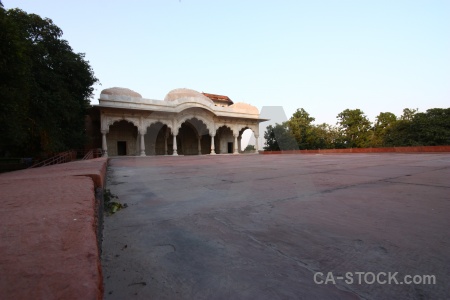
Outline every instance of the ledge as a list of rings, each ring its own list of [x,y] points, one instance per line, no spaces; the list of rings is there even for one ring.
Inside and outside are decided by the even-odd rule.
[[[293,150],[271,151],[259,151],[260,154],[324,154],[347,153],[425,153],[446,152],[450,152],[450,146],[416,146],[414,147],[393,147],[371,148],[358,148],[336,149],[330,149],[308,150]]]
[[[103,285],[97,237],[98,219],[97,210],[99,205],[95,198],[95,188],[103,187],[106,172],[107,158],[94,159],[0,174],[0,240],[0,270],[2,277],[0,284],[0,298],[5,299],[103,299]]]

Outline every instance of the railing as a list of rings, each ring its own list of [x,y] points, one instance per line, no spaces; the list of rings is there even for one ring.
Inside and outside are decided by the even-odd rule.
[[[74,161],[78,158],[79,159],[86,160],[101,157],[102,155],[102,150],[98,148],[96,149],[91,149],[86,152],[86,150],[72,150],[59,153],[54,156],[31,166],[28,168],[33,168],[46,166]]]
[[[33,168],[47,166],[51,165],[64,163],[68,162],[73,161],[76,159],[77,153],[75,150],[69,150],[71,151],[62,152],[54,156],[31,166],[28,168]]]
[[[82,160],[86,160],[101,157],[102,155],[102,150],[97,148],[98,149],[91,149],[83,156]]]

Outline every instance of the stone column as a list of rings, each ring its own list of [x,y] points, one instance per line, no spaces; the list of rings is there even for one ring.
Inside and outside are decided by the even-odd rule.
[[[165,155],[168,155],[168,146],[167,141],[169,136],[166,132],[165,139]]]
[[[210,154],[213,155],[217,154],[215,152],[214,137],[216,136],[212,135],[211,136],[211,150]]]
[[[176,136],[178,135],[173,134],[173,156],[177,156],[178,155],[177,150],[177,145]]]
[[[202,136],[200,135],[198,135],[198,155],[199,155],[203,154],[201,152],[201,140]]]
[[[234,150],[233,154],[239,154],[238,149],[238,142],[237,137],[239,136],[235,135],[234,136]]]
[[[242,153],[241,143],[242,137],[243,136],[239,136],[238,139],[238,152],[241,153]]]
[[[103,155],[101,156],[106,157],[108,157],[107,149],[107,145],[106,134],[109,132],[105,131],[101,131],[102,133],[102,145]]]
[[[145,151],[145,144],[144,135],[146,135],[141,132],[140,135],[140,156],[146,156]]]
[[[257,153],[259,153],[258,150],[259,152],[258,141],[259,135],[255,135],[255,153],[259,154]]]

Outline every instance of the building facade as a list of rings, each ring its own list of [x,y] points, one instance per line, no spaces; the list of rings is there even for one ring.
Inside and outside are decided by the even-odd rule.
[[[172,155],[239,154],[242,134],[247,129],[252,130],[257,142],[259,135],[259,123],[265,120],[259,118],[259,112],[257,108],[245,103],[234,103],[226,96],[203,93],[188,89],[176,89],[169,92],[163,100],[144,99],[139,93],[125,88],[111,88],[102,90],[97,107],[100,113],[100,126],[102,137],[102,148],[104,156],[129,155]],[[255,147],[258,154],[258,142]]]

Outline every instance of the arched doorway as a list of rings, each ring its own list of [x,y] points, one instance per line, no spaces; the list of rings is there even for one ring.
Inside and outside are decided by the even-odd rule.
[[[215,137],[215,145],[216,153],[219,154],[232,154],[234,151],[235,146],[234,143],[234,139],[233,132],[229,126],[223,125],[217,129]]]
[[[209,134],[209,131],[204,122],[196,118],[192,118],[183,122],[180,127],[177,137],[177,150],[178,154],[183,155],[196,155],[209,154],[211,146],[211,138]]]
[[[248,127],[243,127],[239,132],[238,142],[239,146],[239,152],[254,152],[255,150],[255,137],[253,131],[253,130]]]
[[[171,155],[173,152],[173,136],[169,127],[161,122],[157,122],[152,124],[148,127],[144,138],[146,153],[146,155]]]
[[[114,123],[115,124],[110,125],[109,130],[107,142],[108,151],[109,155],[114,156],[129,156],[138,154],[138,130],[136,126],[130,122],[125,120],[121,120]]]

